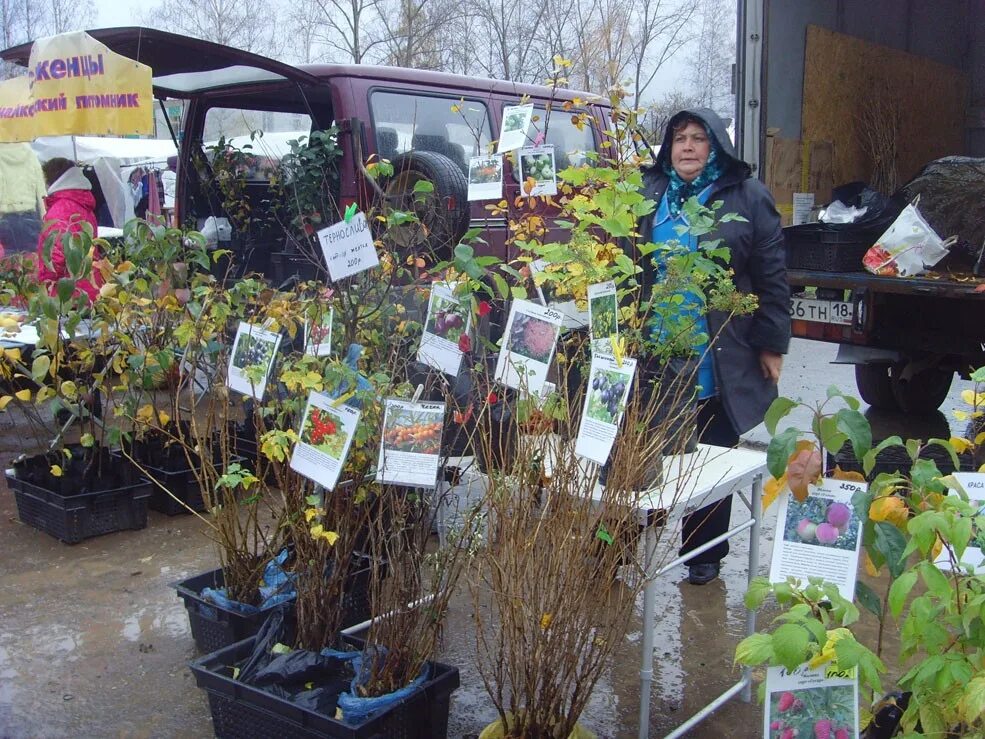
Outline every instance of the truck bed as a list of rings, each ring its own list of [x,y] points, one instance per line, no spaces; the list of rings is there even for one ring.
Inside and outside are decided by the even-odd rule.
[[[869,290],[873,292],[955,298],[967,298],[985,300],[985,278],[972,275],[968,273],[933,273],[919,277],[901,278],[874,275],[865,271],[845,273],[791,269],[787,269],[788,283],[793,286],[811,286],[827,288],[854,290]]]

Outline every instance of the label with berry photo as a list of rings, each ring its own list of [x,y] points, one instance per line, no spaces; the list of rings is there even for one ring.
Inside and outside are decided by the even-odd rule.
[[[431,488],[436,487],[440,458],[441,441],[445,412],[445,403],[419,402],[390,398],[384,402],[384,417],[376,480],[381,483]]]
[[[464,352],[470,348],[471,311],[468,304],[459,300],[454,294],[455,284],[435,283],[431,290],[426,318],[421,341],[417,356],[418,361],[454,377],[458,375]]]
[[[327,356],[331,354],[332,340],[332,331],[334,316],[334,309],[330,308],[304,324],[304,340],[305,354],[317,357]]]
[[[356,409],[337,402],[324,393],[312,392],[309,396],[302,422],[298,440],[290,461],[290,467],[295,471],[329,490],[333,490],[343,469],[361,413]]]
[[[623,357],[621,364],[612,356],[593,354],[590,369],[588,384],[582,416],[576,443],[576,453],[601,465],[608,461],[629,394],[636,367],[636,360]]]
[[[264,397],[267,382],[276,358],[281,339],[281,335],[252,324],[241,322],[236,333],[227,371],[227,384],[230,389],[261,401]]]
[[[811,668],[806,663],[791,672],[781,667],[768,667],[765,687],[764,734],[765,739],[859,739],[858,683],[855,674],[839,675],[823,667]]]
[[[788,489],[779,498],[777,525],[770,570],[770,582],[783,582],[789,577],[794,577],[806,583],[809,577],[821,577],[837,586],[842,596],[850,600],[854,599],[855,588],[864,521],[860,520],[852,504],[852,496],[867,489],[865,484],[853,481],[826,479],[818,485],[810,485],[807,498],[799,502]]]
[[[563,319],[560,311],[524,300],[515,300],[512,305],[502,341],[495,372],[496,380],[511,388],[523,391],[534,397],[538,396],[547,378],[548,370],[554,355]]]

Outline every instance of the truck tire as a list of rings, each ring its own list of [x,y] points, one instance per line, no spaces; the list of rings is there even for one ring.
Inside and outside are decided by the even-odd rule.
[[[944,401],[950,389],[955,371],[935,366],[927,368],[913,375],[908,379],[903,379],[901,375],[905,365],[899,364],[892,367],[892,389],[899,409],[906,413],[921,414],[936,411]]]
[[[448,259],[468,228],[470,219],[470,205],[467,199],[468,182],[460,167],[443,154],[424,150],[414,150],[396,157],[392,162],[394,173],[382,186],[387,198],[388,213],[397,210],[416,214],[421,222],[389,227],[388,234],[400,256],[429,254],[439,259]],[[414,194],[414,186],[421,181],[431,182],[434,192]]]
[[[874,363],[872,364],[859,364],[855,365],[856,386],[862,399],[872,407],[881,410],[898,410],[899,408],[893,389],[891,375],[891,365],[887,363]]]

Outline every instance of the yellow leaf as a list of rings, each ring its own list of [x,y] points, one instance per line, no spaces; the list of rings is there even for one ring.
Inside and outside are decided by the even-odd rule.
[[[550,626],[552,622],[553,618],[552,614],[544,613],[541,617],[540,621],[540,625],[541,629],[546,631]]]
[[[861,482],[866,482],[864,475],[856,471],[847,471],[843,470],[838,466],[836,466],[832,474],[832,478],[841,480]]]
[[[13,396],[6,395],[1,397],[0,398],[0,411],[4,410],[9,403],[13,400]]]
[[[870,505],[869,518],[875,522],[889,522],[903,531],[906,527],[909,516],[909,509],[902,499],[894,495],[886,495],[874,499]]]
[[[66,397],[72,399],[77,395],[77,386],[72,380],[68,380],[61,383],[61,393]]]
[[[167,425],[170,420],[170,416],[163,410],[159,410],[157,414],[159,424],[163,427]]]
[[[36,395],[35,400],[36,403],[42,403],[56,395],[55,390],[51,387],[46,385],[39,388]]]
[[[978,407],[985,406],[985,392],[976,392],[971,389],[967,389],[961,392],[961,399],[967,404],[974,407]]]
[[[821,652],[812,659],[809,663],[810,668],[815,669],[828,662],[832,661],[835,657],[835,646],[838,641],[852,634],[847,628],[840,627],[827,632],[827,640],[822,648]]]
[[[763,486],[764,490],[763,495],[763,508],[766,509],[777,499],[779,495],[787,486],[787,480],[786,473],[778,479],[770,477]]]
[[[154,416],[154,407],[150,404],[146,404],[138,409],[136,413],[136,420],[148,424],[152,423]]]
[[[32,394],[30,389],[23,389],[15,393],[15,396],[17,399],[25,402],[31,399]]]
[[[939,535],[936,539],[934,544],[931,549],[930,556],[930,561],[935,561],[940,554],[943,548],[943,543]]]
[[[50,469],[50,473],[55,477],[62,477],[63,473],[61,466],[57,465],[52,465]]]
[[[333,546],[339,538],[339,534],[333,531],[328,531],[322,536],[327,540],[329,544]]]
[[[18,348],[12,348],[10,349],[4,349],[4,355],[8,360],[13,361],[21,361],[21,350]]]
[[[81,445],[86,448],[90,448],[94,446],[95,442],[94,436],[90,433],[86,433],[81,436],[80,441]]]
[[[976,436],[974,440],[974,444],[976,447],[982,445],[985,441],[985,430]]]
[[[873,577],[877,577],[880,573],[880,569],[876,567],[869,554],[867,550],[863,550],[864,558],[864,563],[865,569],[868,574]]]
[[[952,436],[949,440],[949,442],[957,454],[962,454],[972,447],[972,442],[965,438]]]

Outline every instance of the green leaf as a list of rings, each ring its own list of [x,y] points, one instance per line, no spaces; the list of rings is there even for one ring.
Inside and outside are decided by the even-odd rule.
[[[454,256],[456,261],[463,262],[471,261],[474,257],[474,249],[470,245],[459,243],[454,250]]]
[[[415,184],[413,190],[413,194],[430,193],[434,192],[434,184],[427,180],[418,180]]]
[[[514,299],[518,299],[523,300],[527,299],[527,293],[525,288],[521,285],[514,285],[511,289],[511,295]]]
[[[908,595],[917,581],[917,574],[913,571],[909,571],[896,578],[890,587],[888,603],[891,613],[898,620]]]
[[[756,610],[764,603],[772,588],[768,579],[764,577],[755,577],[749,584],[744,600],[747,609],[752,610]]]
[[[882,614],[882,607],[880,599],[876,593],[865,583],[860,580],[856,581],[855,597],[862,606],[877,617],[881,618]]]
[[[862,459],[871,447],[872,441],[871,426],[863,414],[856,410],[846,409],[840,409],[835,415],[838,430],[847,436],[852,445],[854,453],[857,459]]]
[[[601,540],[608,545],[612,545],[614,543],[614,539],[612,535],[608,532],[604,525],[605,524],[600,523],[595,535],[597,539]]]
[[[796,428],[789,428],[779,434],[773,436],[767,448],[767,458],[768,470],[773,477],[779,479],[786,470],[788,460],[795,450],[800,433]]]
[[[927,441],[927,446],[934,445],[939,446],[945,450],[949,456],[955,470],[960,470],[961,468],[959,459],[954,448],[948,440],[937,438],[932,438]]]
[[[504,300],[509,298],[509,288],[505,279],[500,274],[493,272],[491,276],[498,295]]]
[[[767,430],[771,436],[776,436],[776,427],[779,421],[787,415],[798,403],[791,399],[782,396],[775,399],[771,404],[764,417],[764,422]]]
[[[839,453],[842,447],[848,439],[847,435],[838,429],[838,420],[833,416],[825,416],[820,419],[818,426],[819,434],[823,447],[833,455]]]
[[[62,278],[58,280],[56,288],[56,294],[60,303],[66,303],[70,301],[76,289],[76,281],[71,278]]]
[[[772,643],[773,650],[776,661],[790,671],[794,670],[806,660],[808,647],[810,640],[808,631],[798,624],[783,624],[777,628],[773,634]]]
[[[31,369],[32,379],[36,382],[43,384],[48,375],[51,364],[51,360],[49,356],[45,354],[41,354],[34,358]]]
[[[773,655],[773,639],[769,634],[756,633],[743,640],[737,645],[734,663],[750,666],[771,662]]]
[[[875,540],[873,544],[876,549],[885,559],[891,575],[894,579],[899,578],[906,566],[903,553],[906,548],[906,540],[902,533],[893,525],[885,522],[876,522],[875,527]]]
[[[946,601],[951,594],[951,585],[949,579],[931,562],[925,561],[920,564],[920,574],[929,591],[939,598]]]
[[[887,448],[894,446],[903,446],[902,439],[898,436],[892,436],[883,440],[873,449],[866,453],[863,459],[863,468],[866,476],[870,475],[875,465],[878,454]]]

